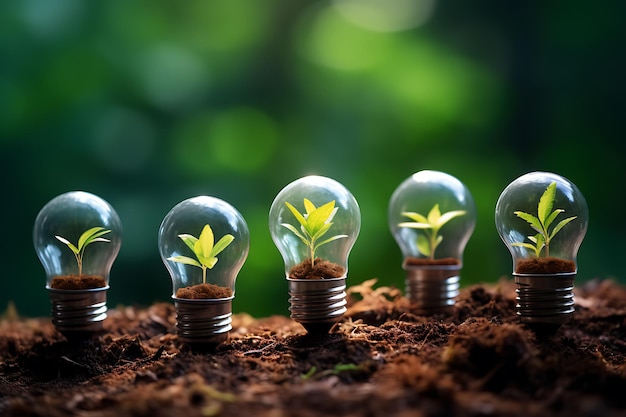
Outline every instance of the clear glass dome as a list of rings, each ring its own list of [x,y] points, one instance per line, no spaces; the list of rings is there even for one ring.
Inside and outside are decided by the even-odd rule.
[[[247,257],[249,249],[249,229],[243,217],[232,205],[218,198],[207,196],[199,196],[182,201],[170,210],[161,223],[158,234],[158,244],[160,255],[172,279],[174,297],[178,289],[199,284],[204,282],[232,289],[234,295],[236,278]],[[183,257],[197,259],[195,254],[180,236],[187,234],[199,239],[206,225],[210,225],[210,237],[208,230],[203,236],[212,240],[211,246],[217,246],[221,239],[230,234],[233,238],[222,251],[215,255],[216,261],[212,267],[204,269],[200,266],[169,260],[169,258]]]
[[[346,275],[348,270],[348,256],[360,232],[361,217],[358,203],[352,194],[340,183],[330,178],[319,176],[308,176],[299,179],[285,186],[276,196],[271,206],[269,214],[269,226],[272,239],[283,257],[285,265],[285,273],[288,278],[291,268],[311,258],[310,246],[305,243],[294,231],[304,235],[300,223],[287,203],[300,213],[305,219],[309,218],[307,213],[313,208],[318,208],[333,202],[335,211],[329,217],[332,224],[327,230],[317,241],[318,243],[328,239],[337,238],[318,247],[314,252],[314,256],[327,260],[343,267]],[[305,200],[309,201],[313,205],[306,206]],[[330,209],[333,205],[325,206]]]
[[[118,215],[111,205],[96,195],[81,191],[74,191],[59,195],[46,204],[37,215],[34,226],[33,239],[35,250],[46,272],[46,287],[50,288],[51,281],[57,276],[76,275],[95,275],[103,278],[108,286],[111,268],[120,250],[122,239],[122,226]],[[84,246],[79,260],[66,241],[73,245],[76,250],[82,248],[79,240],[84,233],[93,227],[100,227],[109,231],[91,243]]]
[[[504,189],[497,202],[495,212],[496,227],[501,238],[511,253],[515,271],[520,260],[528,258],[551,257],[572,261],[576,264],[578,251],[588,227],[588,208],[584,197],[577,187],[564,177],[548,172],[532,172],[517,178]]]
[[[428,259],[454,258],[462,265],[463,253],[475,227],[476,219],[476,208],[472,197],[466,186],[453,176],[439,171],[423,170],[412,175],[399,185],[393,193],[389,202],[388,213],[389,227],[405,259],[410,257]]]

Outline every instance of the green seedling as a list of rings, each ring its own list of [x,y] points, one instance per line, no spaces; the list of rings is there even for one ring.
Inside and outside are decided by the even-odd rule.
[[[181,234],[177,236],[188,246],[195,255],[196,259],[189,257],[180,255],[167,258],[167,260],[198,267],[202,269],[202,273],[203,283],[206,283],[206,273],[207,269],[212,269],[218,261],[217,255],[223,251],[235,238],[230,234],[225,234],[216,244],[214,240],[214,234],[210,226],[207,223],[203,228],[198,238],[188,234]]]
[[[85,250],[88,245],[95,242],[110,242],[110,240],[102,237],[104,235],[111,232],[111,230],[104,229],[103,227],[92,227],[80,235],[77,245],[72,244],[69,240],[57,235],[54,236],[57,239],[69,247],[69,248],[73,253],[76,259],[78,266],[78,276],[82,275],[83,259]]]
[[[333,224],[332,221],[338,209],[335,205],[334,200],[317,208],[310,200],[304,198],[304,206],[307,213],[301,214],[290,202],[284,202],[300,224],[300,230],[291,224],[285,223],[280,224],[292,232],[307,246],[311,261],[311,266],[314,267],[315,251],[321,246],[335,240],[348,237],[346,234],[336,235],[320,241],[320,238],[326,234]]]
[[[532,243],[523,242],[513,243],[512,246],[524,247],[533,250],[535,253],[536,257],[540,257],[542,251],[545,247],[545,256],[549,257],[549,247],[552,240],[561,229],[570,222],[577,218],[577,216],[568,217],[560,221],[550,230],[550,227],[556,219],[558,215],[564,212],[564,209],[553,209],[556,193],[556,182],[552,182],[546,189],[539,200],[537,211],[537,216],[520,211],[515,211],[514,214],[528,223],[538,233],[532,236],[527,237]]]
[[[435,204],[429,212],[427,216],[414,212],[403,212],[402,215],[411,219],[414,222],[402,222],[397,225],[401,227],[411,228],[424,230],[424,234],[417,235],[417,248],[420,253],[434,260],[435,251],[444,238],[439,233],[440,229],[453,218],[465,215],[467,211],[461,210],[456,210],[447,212],[442,214],[439,207],[439,204]]]

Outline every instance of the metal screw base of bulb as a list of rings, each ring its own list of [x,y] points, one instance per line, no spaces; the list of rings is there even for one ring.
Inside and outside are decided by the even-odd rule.
[[[423,315],[442,314],[450,314],[456,301],[456,297],[459,295],[460,281],[459,273],[460,267],[411,267],[406,269],[407,273],[405,283],[405,290],[408,297],[415,306],[414,311],[418,314]]]
[[[574,310],[574,297],[573,290],[576,273],[561,273],[559,274],[531,275],[527,274],[513,274],[517,288],[516,306],[517,314],[522,322],[529,323],[559,325],[568,322]]]
[[[232,301],[234,297],[219,299],[184,299],[172,297],[175,302],[175,306],[177,314],[177,328],[178,338],[181,342],[193,345],[204,345],[208,346],[220,344],[228,339],[229,332],[232,328]]]
[[[106,298],[107,294],[108,286],[100,288],[80,290],[64,290],[48,288],[51,305],[51,309],[52,323],[55,325],[56,329],[69,339],[81,339],[89,336],[94,333],[102,330],[103,326],[103,322],[107,316]]]
[[[346,311],[346,277],[341,278],[323,279],[318,280],[300,279],[292,279],[288,278],[290,299],[289,298],[290,306],[291,318],[303,325],[309,334],[326,334],[331,328],[341,317]]]

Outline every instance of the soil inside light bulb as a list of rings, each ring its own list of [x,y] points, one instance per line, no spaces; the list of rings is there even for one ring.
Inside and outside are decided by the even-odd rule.
[[[460,265],[461,263],[459,259],[451,257],[437,259],[423,258],[411,257],[407,257],[404,262],[404,266],[426,266],[449,265]]]
[[[176,293],[176,297],[186,299],[215,299],[228,298],[232,297],[233,293],[232,289],[228,287],[224,287],[208,283],[204,283],[177,289]]]
[[[519,260],[516,264],[515,273],[526,274],[546,274],[567,273],[576,272],[576,265],[574,261],[551,257],[544,258],[527,258]]]
[[[310,259],[293,266],[289,271],[289,278],[296,279],[309,279],[314,280],[325,279],[340,278],[344,276],[346,270],[342,266],[321,258],[316,258],[312,267]]]
[[[53,278],[50,284],[50,288],[65,290],[82,290],[107,287],[106,281],[102,276],[94,275],[86,275],[73,275],[57,276]]]

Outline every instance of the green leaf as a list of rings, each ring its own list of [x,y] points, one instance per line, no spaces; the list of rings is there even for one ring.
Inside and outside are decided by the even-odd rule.
[[[336,235],[318,243],[315,245],[314,249],[316,249],[323,245],[335,240],[337,240],[342,238],[346,238],[349,236],[344,234],[345,235]]]
[[[431,256],[431,252],[430,243],[428,239],[425,235],[419,235],[417,236],[416,243],[417,248],[420,253],[426,256]]]
[[[195,244],[198,240],[197,238],[189,234],[181,234],[177,236],[188,246],[188,248],[195,252]]]
[[[99,241],[109,241],[108,239],[97,239],[101,236],[110,232],[110,230],[106,230],[102,227],[93,227],[84,232],[79,238],[77,247],[80,251],[89,244],[96,240]]]
[[[523,247],[536,251],[536,247],[533,245],[529,243],[523,242],[515,242],[517,243],[512,243],[511,246],[522,247]]]
[[[308,199],[304,198],[304,204],[306,213],[309,214],[313,212],[316,208],[316,206]]]
[[[403,222],[398,224],[398,227],[410,228],[417,229],[432,229],[432,225],[428,224],[428,223],[408,222]]]
[[[211,258],[214,244],[214,235],[211,228],[207,223],[203,228],[197,242],[196,242],[194,246],[194,250],[200,261],[200,258]]]
[[[441,216],[440,207],[439,209],[439,204],[435,204],[428,214],[428,223],[432,225],[433,227],[438,224]]]
[[[424,216],[418,213],[414,212],[403,212],[402,215],[409,218],[418,223],[429,224],[429,223],[428,219]],[[408,227],[406,226],[399,226],[402,227]],[[403,223],[401,224],[405,224],[407,223]]]
[[[565,219],[561,221],[555,226],[550,235],[550,239],[551,239],[567,224],[573,220],[577,218],[577,216],[573,216]]]
[[[299,223],[304,227],[306,228],[307,226],[307,220],[294,206],[287,202],[285,202],[286,205],[292,213],[296,218]]]
[[[167,258],[167,260],[175,262],[180,263],[191,265],[199,267],[203,266],[196,260],[192,258],[184,256],[173,256],[175,257],[171,257]]]
[[[317,208],[308,214],[307,220],[307,225],[305,227],[310,235],[313,236],[320,230],[328,220],[333,212],[334,208],[335,201],[334,200]]]
[[[543,233],[543,230],[542,225],[538,218],[530,214],[523,212],[519,211],[515,211],[514,214],[520,218],[528,222],[533,229],[540,233]]]
[[[213,248],[211,255],[216,256],[224,250],[228,245],[234,241],[234,236],[230,234],[226,234],[217,242]]]
[[[441,227],[451,220],[456,217],[462,216],[466,214],[466,211],[462,210],[454,210],[456,211],[451,211],[447,212],[440,216],[440,217],[436,226]]]
[[[311,238],[313,239],[311,240],[316,240],[322,237],[330,228],[333,224],[334,223],[325,223]]]
[[[545,226],[546,221],[552,210],[556,194],[556,182],[551,182],[542,195],[539,202],[538,207],[538,217],[540,221],[545,227],[547,230],[547,226]]]
[[[308,246],[309,244],[309,240],[302,234],[292,225],[287,223],[283,223],[280,225],[287,228],[291,231],[306,245]]]
[[[556,209],[551,213],[545,221],[544,224],[545,230],[548,230],[549,227],[555,219],[559,214],[565,211],[566,210],[560,209]]]
[[[60,236],[56,235],[55,237],[60,241],[69,247],[72,252],[76,254],[80,253],[79,249],[66,239]]]
[[[301,379],[305,380],[309,379],[314,376],[317,371],[317,367],[316,366],[312,366],[305,374],[301,374]]]

